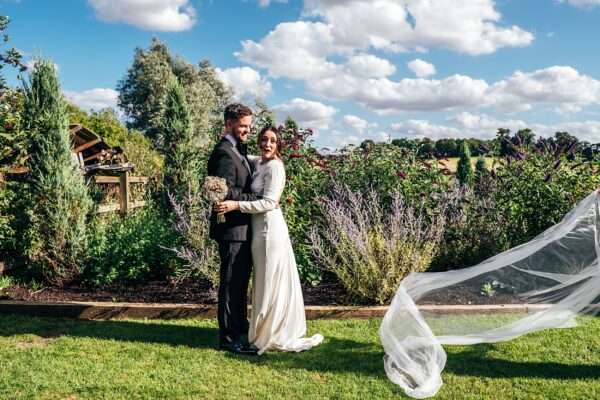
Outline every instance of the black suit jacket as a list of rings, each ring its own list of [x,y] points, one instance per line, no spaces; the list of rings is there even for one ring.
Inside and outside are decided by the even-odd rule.
[[[231,142],[224,138],[214,148],[208,162],[208,175],[221,177],[226,179],[228,188],[227,200],[246,201],[254,201],[261,197],[251,193],[252,164],[236,150]],[[250,220],[250,215],[242,213],[238,211],[233,211],[225,214],[225,223],[218,224],[216,221],[216,213],[212,212],[210,220],[210,237],[215,240],[220,241],[244,241],[249,240],[251,236],[249,232]]]

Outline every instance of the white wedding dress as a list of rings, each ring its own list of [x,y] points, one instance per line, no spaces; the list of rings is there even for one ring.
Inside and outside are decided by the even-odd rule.
[[[304,337],[306,333],[306,322],[302,290],[287,226],[281,210],[278,206],[285,184],[285,172],[283,163],[277,159],[265,162],[253,157],[251,160],[257,167],[252,179],[252,191],[262,196],[261,200],[239,203],[241,212],[252,214],[252,253],[254,273],[253,280],[252,308],[249,335],[249,341],[259,349],[259,354],[272,350],[297,352],[309,349],[323,342],[323,336],[319,334],[309,337]]]

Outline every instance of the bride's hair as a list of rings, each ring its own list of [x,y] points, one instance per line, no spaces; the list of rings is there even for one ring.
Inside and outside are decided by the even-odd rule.
[[[276,143],[275,156],[280,160],[282,160],[281,152],[283,148],[283,144],[280,132],[277,128],[271,125],[268,125],[261,129],[258,135],[257,140],[258,147],[261,148],[261,145],[263,137],[266,132],[270,131],[274,133],[276,137]]]

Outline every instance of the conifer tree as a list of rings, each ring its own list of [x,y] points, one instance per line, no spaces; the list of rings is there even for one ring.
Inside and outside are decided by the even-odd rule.
[[[59,286],[70,281],[80,273],[84,260],[87,241],[86,236],[86,218],[93,205],[90,198],[83,174],[72,156],[66,103],[62,95],[54,64],[46,60],[38,60],[28,82],[24,85],[25,96],[23,118],[23,129],[29,133],[30,175],[29,180],[31,201],[26,212],[30,221],[24,232],[24,251],[27,263],[48,282]]]
[[[474,175],[473,168],[471,164],[471,155],[468,143],[465,139],[462,143],[460,150],[460,156],[457,167],[457,177],[462,185],[467,185],[472,183],[474,179]]]
[[[199,186],[199,172],[202,167],[200,158],[202,154],[200,140],[195,133],[184,90],[177,78],[172,78],[169,83],[167,91],[164,118],[162,132],[165,142],[165,186],[168,191],[175,196],[177,200],[181,200],[186,193],[197,191]]]

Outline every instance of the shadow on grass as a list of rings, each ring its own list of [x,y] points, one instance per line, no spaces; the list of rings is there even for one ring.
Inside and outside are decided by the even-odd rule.
[[[600,365],[578,365],[539,361],[535,362],[503,360],[489,357],[487,353],[495,347],[491,344],[471,345],[468,350],[457,353],[449,354],[445,370],[446,373],[451,373],[456,375],[495,378],[529,378],[552,379],[600,379]]]
[[[150,344],[154,343],[204,349],[216,349],[218,333],[217,328],[123,321],[88,321],[36,318],[18,316],[0,315],[0,336],[10,336],[24,334],[31,334],[44,338],[54,338],[63,336],[98,339]],[[382,359],[383,352],[379,342],[361,342],[339,337],[327,337],[321,345],[308,351],[296,353],[271,352],[259,357],[241,356],[224,353],[225,357],[238,359],[254,365],[267,367],[273,369],[299,369],[307,371],[323,373],[336,373],[385,378]],[[519,377],[549,379],[600,379],[600,365],[576,365],[551,362],[523,362],[491,358],[487,353],[495,346],[491,344],[482,344],[469,347],[463,351],[449,354],[445,372],[463,376],[498,378],[515,378]]]
[[[263,366],[275,369],[297,369],[310,372],[344,374],[385,378],[385,372],[383,366],[383,350],[378,343],[362,342],[336,337],[325,337],[324,343],[309,350],[297,353],[293,352],[269,352],[257,357],[246,357],[246,362],[255,365]],[[237,357],[228,353],[227,357]]]
[[[19,316],[0,316],[2,322],[0,326],[0,336],[9,336],[23,334],[31,334],[46,338],[52,338],[63,336],[123,341],[135,343],[156,343],[177,346],[186,346],[194,348],[216,348],[218,333],[216,328],[147,323],[140,323],[125,321],[87,321],[63,319],[26,318]]]
[[[192,348],[217,349],[218,330],[214,328],[151,323],[141,323],[115,320],[107,321],[90,321],[63,319],[34,318],[11,315],[0,315],[0,336],[9,336],[25,334],[31,334],[44,338],[54,338],[62,336],[122,341],[131,343],[164,344],[174,346],[186,346]],[[297,353],[269,352],[261,356],[239,356],[223,352],[225,357],[238,359],[251,364],[276,369],[299,369],[316,372],[327,372],[385,377],[382,360],[383,352],[378,342],[361,342],[335,337],[327,337],[322,344],[308,351]]]

